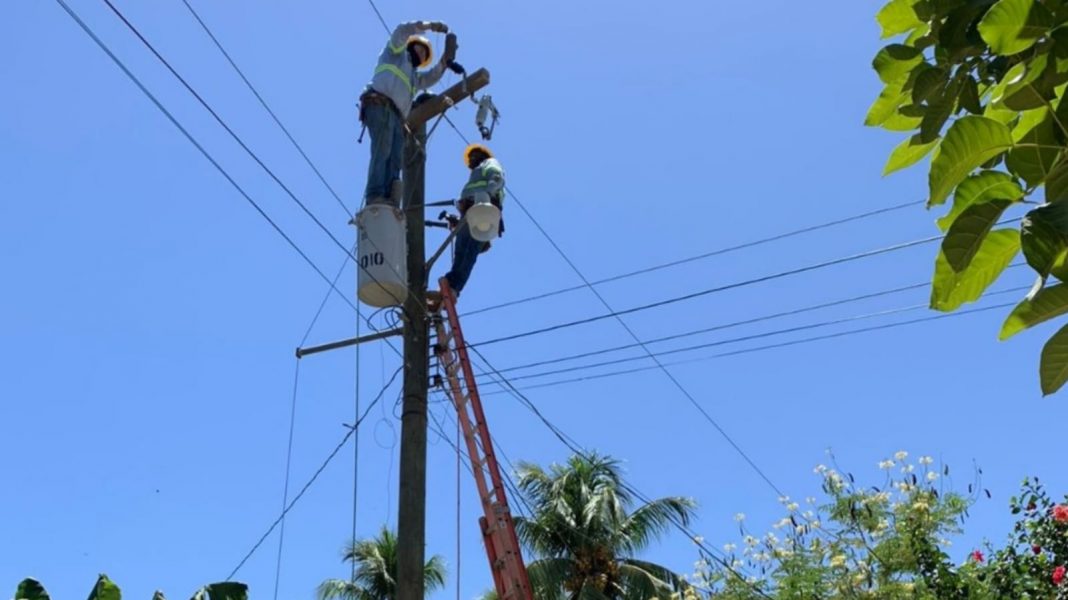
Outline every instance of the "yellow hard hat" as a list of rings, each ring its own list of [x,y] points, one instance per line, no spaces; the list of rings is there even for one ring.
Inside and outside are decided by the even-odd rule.
[[[417,68],[421,68],[425,67],[431,63],[433,56],[433,50],[431,45],[429,39],[421,35],[410,35],[406,42],[406,47],[409,47],[411,44],[416,43],[422,44],[427,50],[427,57],[421,64],[417,65]]]
[[[465,166],[469,163],[470,156],[473,152],[477,150],[481,151],[491,158],[494,156],[488,147],[481,144],[476,143],[468,146],[464,151],[463,158]]]

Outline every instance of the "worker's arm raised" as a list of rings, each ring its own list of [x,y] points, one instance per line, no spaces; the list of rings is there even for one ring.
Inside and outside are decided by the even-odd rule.
[[[399,24],[394,30],[390,39],[390,46],[395,51],[404,48],[409,36],[427,31],[433,31],[443,33],[448,33],[448,27],[445,23],[438,21],[413,21]]]
[[[448,65],[454,61],[458,47],[456,35],[450,32],[446,37],[445,44],[445,49],[438,63],[431,69],[423,73],[416,73],[416,83],[415,88],[421,90],[428,89],[437,83],[442,77]]]

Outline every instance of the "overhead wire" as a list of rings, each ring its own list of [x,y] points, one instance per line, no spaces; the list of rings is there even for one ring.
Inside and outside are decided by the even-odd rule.
[[[595,286],[617,281],[709,258],[739,251],[809,233],[826,229],[907,208],[925,204],[925,199],[877,209],[786,232],[676,260],[592,281],[591,285]],[[470,316],[543,299],[579,290],[586,289],[586,285],[575,285],[466,312],[462,316]]]
[[[784,495],[780,489],[770,478],[697,400],[690,392],[661,362],[623,319],[622,315],[635,312],[635,308],[624,311],[615,311],[603,296],[541,225],[511,188],[506,184],[505,189],[515,201],[516,204],[571,269],[610,313],[596,317],[591,320],[599,320],[613,316],[620,325],[644,351],[675,387],[764,482],[780,496]],[[784,272],[726,287],[726,289],[782,277],[823,267],[859,259],[859,255],[831,261],[827,264],[812,265],[796,270],[796,273]],[[580,320],[570,324],[560,325],[536,333],[540,333],[592,321]],[[945,236],[936,236],[930,239],[906,243],[903,247],[927,243]],[[467,143],[467,138],[451,121],[447,119],[453,130]],[[891,248],[874,251],[878,254],[903,248]],[[672,301],[676,302],[688,298],[684,297]],[[702,295],[713,292],[707,291],[697,295]],[[1012,222],[1018,218],[1002,222]]]
[[[102,48],[111,56],[112,56],[113,60],[116,60],[116,62],[119,62],[120,66],[122,67],[124,71],[126,71],[128,75],[132,76],[132,74],[126,69],[124,65],[122,65],[120,61],[117,61],[116,57],[105,47],[93,33],[89,30],[88,29],[73,12],[69,8],[62,0],[57,0],[68,12],[71,16],[75,18],[75,20],[79,22],[83,27],[90,36],[94,38],[95,42],[96,40],[99,46],[100,44]],[[292,243],[292,241],[288,239],[288,236],[284,236],[286,235],[279,229],[279,232],[283,234],[283,236],[287,238],[287,241],[290,241],[290,243],[296,250],[302,254],[302,256],[305,256],[306,261],[314,267],[316,268],[316,269],[319,273],[325,280],[329,281],[321,271],[316,267],[315,267],[314,263],[309,260],[311,259],[307,259],[306,255],[304,255],[302,251],[300,251],[299,247]],[[305,208],[305,212],[317,222],[324,231],[325,232],[340,246],[340,244],[337,240],[328,229],[325,228],[325,226],[322,226],[321,222],[319,222],[317,218],[315,218],[313,214],[311,214],[309,210],[306,209],[306,207],[303,208]],[[187,132],[184,132],[184,130],[171,116],[172,122],[173,122],[181,129],[183,129],[183,132],[186,133],[187,137],[189,137],[192,142],[203,152],[201,153],[205,153],[209,160],[215,164],[217,168],[219,168],[217,163],[212,159],[211,159],[210,155],[207,155],[204,151],[202,147],[200,147],[198,143],[193,139],[189,136]],[[152,98],[153,100],[162,111],[163,109],[165,113],[167,112],[154,98],[153,96]],[[143,89],[141,90],[147,93],[147,90],[137,82],[136,82],[136,78],[134,78],[136,83]],[[230,182],[235,184],[236,187],[236,182],[232,182],[234,181],[224,172],[223,172],[226,177],[232,181]],[[562,256],[567,260],[567,257],[561,252],[557,246],[558,251],[560,251]],[[247,194],[244,194],[248,200],[249,199],[251,202],[251,198],[248,197]],[[341,246],[344,251],[345,249],[346,253],[348,253],[347,249],[344,248],[344,246]],[[113,5],[109,2],[108,3],[110,7],[111,5],[114,11],[114,9]],[[266,214],[261,211],[260,211],[262,215],[266,217]],[[301,204],[302,208],[304,206],[298,201],[298,204]],[[116,10],[116,13],[120,15],[121,18],[121,13],[118,13]],[[540,225],[538,225],[538,228],[541,229]],[[524,207],[524,212],[526,212],[526,210]],[[572,267],[574,268],[574,266],[572,263]],[[142,40],[145,41],[143,38],[142,36]],[[578,272],[576,267],[576,272]],[[122,19],[125,21],[125,18]],[[152,96],[149,93],[150,97]],[[531,216],[532,220],[534,219]],[[570,260],[567,261],[570,263]],[[336,292],[336,286],[334,289],[335,289]],[[376,11],[377,13],[377,9],[376,7]],[[381,19],[381,15],[379,15],[380,17]],[[158,53],[156,53],[157,55],[158,57]],[[160,57],[161,59],[162,61],[162,57]],[[170,116],[168,112],[168,116]],[[529,214],[528,212],[528,216],[530,216]],[[268,220],[270,220],[269,218],[268,216]],[[277,227],[276,225],[276,229],[278,229]],[[543,233],[545,233],[543,229]],[[551,238],[549,238],[550,240],[551,242]],[[350,305],[351,307],[351,303],[350,301]],[[279,183],[281,184],[280,180]],[[611,310],[610,306],[609,309]],[[395,347],[394,350],[396,351]],[[106,2],[108,1],[106,0],[105,0]],[[139,37],[141,37],[140,34]],[[176,73],[175,73],[176,75],[178,74]],[[228,128],[227,128],[228,130],[230,129]],[[536,221],[535,224],[537,224]],[[338,292],[339,294],[341,293],[339,292]],[[147,45],[147,40],[146,43]],[[155,54],[154,50],[153,51]],[[225,123],[224,126],[225,128]],[[273,220],[272,223],[273,225]],[[547,232],[546,235],[547,237]],[[555,242],[554,245],[555,247]],[[303,494],[303,489],[302,492]],[[299,499],[299,494],[298,497]]]
[[[760,352],[832,339],[897,328],[916,324],[961,317],[992,310],[1014,306],[1019,303],[1011,302],[941,314],[904,321],[849,330],[828,334],[732,351],[667,363],[666,366],[675,366],[705,362],[722,358]],[[519,389],[526,391],[632,374],[645,371],[659,369],[654,365],[604,373],[527,386]],[[483,393],[484,396],[506,394],[511,394],[510,390],[505,389]]]
[[[378,393],[357,421],[351,426],[345,425],[348,430],[342,439],[326,458],[301,489],[294,497],[275,520],[224,580],[230,581],[256,551],[303,496],[345,445],[365,419],[369,412],[379,401],[395,380],[397,376],[403,369],[399,367]]]
[[[235,189],[256,211],[316,273],[319,277],[332,286],[333,291],[354,310],[357,310],[352,301],[333,284],[331,279],[322,270],[264,210],[174,116],[144,85],[137,76],[133,74],[122,60],[117,57],[112,51],[68,4],[65,0],[55,0],[59,5],[77,24],[156,107]]]
[[[530,410],[547,429],[576,456],[588,457],[589,453],[575,440],[548,419],[540,409],[504,376],[500,374],[477,348],[473,350],[486,365],[488,369],[499,377],[501,385],[523,406]],[[672,519],[672,524],[694,543],[728,571],[744,582],[751,583],[729,562],[719,557],[718,552],[708,546],[680,523]],[[753,590],[763,597],[772,599],[754,585]],[[518,489],[513,493],[520,498],[524,497]],[[533,514],[533,510],[529,511]]]
[[[340,249],[356,264],[358,269],[363,269],[356,257],[310,209],[260,158],[244,141],[221,117],[214,109],[170,63],[125,15],[109,0],[102,0],[110,9],[142,43],[197,100],[238,144],[286,194],[318,227]]]
[[[837,325],[862,320],[894,315],[927,308],[926,302],[907,306],[807,324],[715,341],[654,352],[652,356],[661,357],[771,337]],[[642,354],[563,368],[531,374],[511,376],[513,382],[565,373],[645,360],[651,357],[646,354]],[[503,372],[532,368],[540,363],[530,363],[501,370]],[[538,361],[542,364],[561,362],[574,359],[568,356],[563,358],[544,361]]]
[[[595,322],[611,318],[618,318],[622,316],[690,300],[714,294],[796,275],[873,257],[939,240],[943,236],[931,236],[845,256],[804,266],[701,290],[622,310],[614,310],[608,306],[610,312],[585,318],[570,321],[519,333],[502,336],[484,341],[469,343],[468,347],[479,347],[523,338]],[[636,339],[636,345],[640,346],[649,343]]]
[[[654,352],[654,356],[660,357],[737,343],[827,327],[863,320],[905,313],[930,307],[928,303],[920,303],[907,306],[889,309],[790,327],[754,334]],[[646,355],[639,355],[539,373],[532,375],[513,376],[511,380],[516,381],[540,377],[637,361],[650,358]],[[612,348],[603,350],[530,363],[502,369],[501,373],[572,360],[577,356],[586,357],[608,353],[617,350]],[[1032,286],[1018,286],[1013,288],[987,293],[987,298],[1027,290]]]
[[[283,512],[288,503],[288,498],[291,469],[291,465],[298,391],[299,387],[300,362],[298,358],[295,365],[288,437],[285,466],[282,505]],[[283,518],[280,524],[273,598],[277,600],[279,587],[285,534],[285,519]]]
[[[336,191],[327,181],[319,169],[311,160],[303,148],[289,131],[259,92],[229,54],[211,29],[201,17],[188,0],[181,0],[191,14],[248,88],[302,157],[307,164],[345,212],[347,216],[352,216],[351,211]]]
[[[913,284],[846,298],[760,316],[697,329],[646,340],[647,344],[659,343],[750,325],[828,308],[896,294],[929,286],[928,282]],[[505,368],[501,372],[505,372],[591,357],[638,347],[636,342],[548,359]]]

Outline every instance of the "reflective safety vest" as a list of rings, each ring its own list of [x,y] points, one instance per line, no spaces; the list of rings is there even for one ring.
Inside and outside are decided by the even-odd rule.
[[[487,193],[493,203],[503,210],[502,204],[505,194],[505,174],[500,162],[493,158],[488,158],[477,167],[471,170],[471,174],[461,193],[461,198],[472,198],[476,192],[483,191]]]
[[[440,80],[444,73],[446,65],[440,61],[428,71],[419,73],[411,61],[407,48],[407,40],[409,36],[427,30],[429,24],[419,21],[400,24],[394,31],[379,56],[377,65],[368,89],[373,90],[389,98],[405,120],[410,113],[413,99],[417,91],[430,88]]]

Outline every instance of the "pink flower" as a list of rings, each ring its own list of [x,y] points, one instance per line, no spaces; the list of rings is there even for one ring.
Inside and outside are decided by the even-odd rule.
[[[1061,504],[1063,505],[1058,505],[1053,508],[1053,517],[1055,521],[1062,522],[1068,522],[1068,505]]]
[[[981,551],[975,550],[970,555],[973,560],[978,563],[982,563],[984,561],[984,557]]]
[[[1065,578],[1066,570],[1065,566],[1058,566],[1053,570],[1052,577],[1052,582],[1056,585],[1060,585]]]

